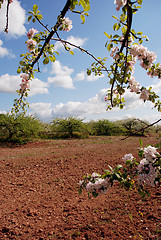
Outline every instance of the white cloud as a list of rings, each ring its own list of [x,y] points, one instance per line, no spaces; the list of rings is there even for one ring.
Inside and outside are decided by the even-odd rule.
[[[3,43],[2,39],[1,41],[0,39],[0,57],[8,56],[12,57],[16,57],[10,53],[7,48],[2,47]]]
[[[20,87],[21,80],[19,75],[12,75],[6,74],[1,76],[0,77],[0,92],[11,93],[16,93],[16,89],[17,91]],[[31,81],[31,91],[29,92],[29,96],[32,96],[38,94],[44,94],[48,93],[48,88],[47,90],[48,85],[49,84],[42,81],[37,78],[35,78],[35,79]]]
[[[160,93],[161,96],[161,80],[159,79],[156,83],[156,84],[149,85],[151,86],[153,91],[158,94]]]
[[[56,62],[52,63],[52,67],[51,74],[56,75],[53,77],[48,77],[48,82],[50,83],[54,83],[55,86],[63,87],[65,88],[72,89],[74,88],[73,81],[70,75],[75,71],[73,69],[68,67],[69,66],[64,66],[58,61],[54,61]]]
[[[16,90],[19,89],[19,85],[21,81],[18,75],[12,75],[6,74],[1,76],[0,77],[0,92],[11,93],[16,93]]]
[[[30,110],[34,112],[35,113],[41,117],[39,118],[46,119],[51,119],[52,115],[51,103],[44,103],[40,102],[38,103],[34,103],[30,104]]]
[[[106,93],[106,89],[103,89],[99,91],[99,92],[95,97],[91,98],[87,101],[83,103],[79,102],[68,102],[65,104],[61,103],[55,106],[55,107],[53,110],[53,116],[59,117],[64,116],[72,116],[83,117],[88,114],[88,115],[93,114],[98,114],[106,112],[106,104],[104,100],[104,97]]]
[[[77,46],[81,46],[82,47],[87,40],[87,38],[82,38],[71,36],[70,36],[65,40]],[[56,42],[55,45],[55,49],[56,51],[60,50],[64,48],[63,44],[60,42]],[[69,46],[71,50],[75,49],[75,47],[71,46],[68,44],[67,43],[68,48]]]
[[[76,75],[75,79],[73,80],[77,81],[81,81],[85,80],[86,76],[86,73],[83,71],[77,74]]]
[[[20,2],[16,0],[14,0],[9,6],[9,23],[8,34],[9,36],[18,37],[24,35],[26,31],[26,29],[24,25],[26,20],[26,15],[25,17],[26,12],[25,11],[21,6]],[[0,32],[4,32],[4,30],[6,26],[6,9],[7,1],[4,1],[0,10],[1,14],[0,15]]]
[[[48,83],[42,81],[37,78],[36,78],[32,80],[30,86],[31,86],[30,89],[31,89],[29,93],[29,96],[31,96],[39,94],[46,94],[50,93],[48,91],[48,85],[49,87]]]
[[[100,119],[107,118],[112,121],[135,117],[143,120],[147,120],[150,122],[154,122],[160,118],[160,113],[158,113],[156,109],[152,109],[151,105],[148,103],[145,104],[142,100],[139,99],[137,94],[126,92],[125,95],[126,102],[126,106],[122,111],[118,108],[113,108],[112,110],[106,111],[107,107],[107,103],[103,100],[107,92],[107,89],[101,89],[95,96],[84,102],[76,102],[58,103],[53,109],[51,103],[34,103],[30,105],[30,109],[35,113],[39,115],[42,119],[47,120],[57,117],[67,117],[71,116],[80,118],[88,120],[96,120]]]
[[[81,73],[76,74],[76,77],[73,79],[76,81],[81,81],[85,80],[89,82],[92,82],[97,80],[105,76],[103,75],[105,74],[103,74],[99,76],[98,74],[96,77],[94,73],[91,73],[91,75],[86,75],[88,74],[84,71],[79,72]]]

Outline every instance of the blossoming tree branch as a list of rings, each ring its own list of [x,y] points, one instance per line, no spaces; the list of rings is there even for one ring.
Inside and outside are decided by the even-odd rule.
[[[79,14],[83,23],[85,22],[85,17],[90,9],[90,0],[67,0],[65,5],[57,19],[56,23],[50,30],[42,21],[43,16],[39,10],[37,5],[33,5],[33,11],[29,12],[28,21],[37,22],[44,28],[44,31],[39,31],[34,28],[28,30],[26,44],[28,50],[25,54],[21,54],[21,60],[17,71],[22,79],[19,90],[17,90],[19,97],[14,102],[13,112],[17,113],[21,109],[25,111],[27,103],[26,99],[30,88],[30,81],[34,81],[35,72],[39,72],[41,59],[44,65],[50,62],[54,62],[59,54],[54,48],[54,43],[59,40],[63,45],[73,56],[74,52],[70,50],[70,46],[74,47],[87,54],[95,60],[87,71],[88,76],[94,71],[95,75],[100,75],[106,71],[109,81],[110,89],[105,97],[107,104],[107,109],[111,109],[114,107],[120,107],[121,110],[125,106],[124,94],[127,89],[139,95],[143,101],[151,101],[156,109],[161,112],[161,103],[157,94],[149,87],[148,89],[141,85],[135,79],[133,75],[136,61],[140,61],[140,66],[146,71],[148,76],[161,78],[161,63],[155,64],[156,58],[156,54],[152,51],[148,50],[143,44],[143,40],[148,41],[148,37],[144,35],[141,31],[137,32],[132,28],[133,17],[140,9],[142,4],[142,0],[133,1],[129,0],[113,0],[116,5],[116,10],[121,12],[120,17],[113,16],[116,21],[112,29],[118,33],[113,35],[105,32],[107,39],[105,46],[113,59],[113,63],[108,67],[105,65],[107,57],[96,57],[91,53],[84,49],[62,39],[59,32],[62,31],[69,31],[73,27],[72,22],[66,15],[68,11]],[[152,186],[156,185],[160,185],[161,173],[161,156],[155,147],[150,146],[143,148],[142,143],[139,153],[140,161],[136,160],[131,154],[127,154],[122,158],[125,166],[119,165],[114,168],[109,166],[109,170],[106,170],[104,174],[93,173],[92,175],[87,174],[79,184],[80,193],[84,188],[94,196],[107,191],[113,184],[116,180],[120,183],[122,187],[129,188],[137,187],[139,193],[144,197],[146,192],[144,186],[148,185]],[[6,21],[6,25],[5,32],[8,32],[9,26],[8,27],[9,7],[13,0],[7,0]],[[4,0],[0,0],[0,8],[2,3],[3,5]]]

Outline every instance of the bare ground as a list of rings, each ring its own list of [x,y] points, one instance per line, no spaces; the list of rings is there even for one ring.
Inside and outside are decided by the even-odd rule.
[[[139,145],[139,139],[135,137],[130,137],[122,142],[121,137],[90,137],[89,139],[77,140],[59,140],[37,141],[23,146],[10,148],[6,147],[0,147],[0,239],[36,240],[61,239],[99,240],[106,239],[129,240],[127,239],[145,240],[152,239],[161,240],[161,193],[160,188],[152,188],[150,198],[143,200],[136,191],[129,192],[118,187],[117,184],[109,190],[107,194],[99,196],[95,199],[94,198],[88,199],[87,191],[79,196],[77,188],[79,180],[81,180],[84,174],[96,172],[102,173],[109,165],[113,166],[122,163],[122,157],[127,153],[131,153],[137,157]],[[143,138],[143,145],[157,143],[157,139],[151,136]]]

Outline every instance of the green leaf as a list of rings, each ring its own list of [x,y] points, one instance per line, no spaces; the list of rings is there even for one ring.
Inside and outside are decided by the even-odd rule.
[[[69,54],[74,55],[74,52],[72,51],[69,52],[71,53]]]
[[[32,18],[31,14],[28,18],[28,21],[29,23]]]
[[[21,68],[18,68],[17,71],[18,74],[21,73]]]
[[[137,0],[137,2],[140,6],[142,4],[143,0]]]
[[[82,24],[86,23],[85,22],[85,16],[81,14],[80,17],[82,21]]]
[[[112,18],[113,16],[113,18],[118,20],[118,18],[117,17],[113,15]]]
[[[90,9],[90,4],[86,4],[85,8],[84,6],[84,11],[89,11]]]
[[[116,29],[118,24],[116,22],[113,26],[114,32]]]
[[[56,58],[54,55],[53,56],[49,56],[49,58],[51,62],[55,62]]]
[[[140,146],[143,146],[143,142],[141,138],[140,137],[139,142]]]
[[[47,56],[43,61],[44,66],[45,65],[49,63],[49,58]]]
[[[40,20],[44,17],[40,14],[39,14],[35,16]]]
[[[87,69],[87,75],[90,76],[91,74],[91,70],[89,69]]]
[[[109,45],[108,43],[107,50],[110,51],[113,46],[114,45],[110,43]]]
[[[108,39],[109,37],[110,39],[110,35],[105,32],[104,33]]]
[[[140,31],[136,33],[139,35],[142,35],[144,33]]]
[[[33,6],[33,11],[36,12],[36,11],[38,8],[38,7],[35,3]]]

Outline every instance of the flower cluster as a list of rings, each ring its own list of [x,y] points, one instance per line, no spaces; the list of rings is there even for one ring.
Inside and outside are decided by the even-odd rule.
[[[161,155],[158,153],[157,148],[150,146],[140,149],[139,154],[141,161],[138,162],[131,153],[127,154],[122,158],[126,166],[118,165],[114,169],[109,166],[110,170],[105,170],[105,173],[102,175],[94,172],[92,175],[88,174],[84,176],[83,180],[79,182],[79,192],[81,193],[83,188],[90,194],[91,194],[95,197],[102,193],[107,193],[108,189],[112,186],[114,182],[118,181],[123,188],[129,189],[133,187],[137,187],[139,192],[140,189],[144,190],[145,185],[154,187],[158,182],[158,185],[160,181],[161,167],[160,165]],[[137,179],[137,181],[134,180]]]
[[[146,70],[147,70],[151,67],[153,62],[156,60],[156,56],[155,52],[150,51],[145,47],[142,45],[138,45],[134,44],[130,50],[131,55],[136,56],[140,62],[140,66]]]
[[[114,4],[116,4],[117,5],[116,10],[119,11],[121,7],[123,7],[125,4],[126,6],[127,0],[114,0]]]
[[[25,73],[23,73],[23,75],[22,73],[20,77],[22,78],[22,81],[20,85],[21,89],[20,87],[20,92],[23,93],[27,91],[30,87],[29,80],[29,75]]]
[[[110,56],[114,58],[112,59],[119,59],[119,53],[118,55],[119,49],[118,47],[114,47],[111,49],[111,52]]]
[[[35,33],[39,32],[37,30],[32,28],[32,29],[29,30],[27,34],[28,39],[26,43],[27,43],[27,48],[30,52],[34,52],[35,48],[37,44],[37,42],[32,39],[34,37]]]
[[[130,153],[128,154],[124,154],[126,155],[122,158],[125,163],[128,161],[132,161],[134,158],[132,154]]]
[[[141,160],[137,167],[138,177],[137,175],[138,184],[143,186],[144,185],[155,186],[155,183],[158,176],[157,171],[157,167],[155,166],[156,160],[159,155],[156,148],[149,145],[150,146],[143,148],[145,149],[141,149],[144,158]],[[127,159],[129,161],[131,161],[135,158],[131,155],[133,154],[126,154],[123,158],[123,159],[126,163]]]
[[[35,33],[39,32],[37,30],[37,29],[32,28],[32,29],[29,30],[27,34],[27,37],[30,39],[34,37]]]
[[[87,175],[86,179],[82,181],[79,182],[79,184],[80,188],[81,188],[85,187],[88,193],[92,193],[94,197],[95,196],[96,196],[102,193],[107,193],[108,188],[110,187],[110,183],[107,178],[100,178],[102,177],[98,174],[94,172],[92,175]]]
[[[157,78],[161,79],[161,64],[158,64],[160,65],[156,67],[152,66],[147,73],[149,77],[150,76],[153,77],[154,76],[155,77],[159,77]]]
[[[129,80],[128,78],[129,83],[129,87],[131,92],[139,93],[140,89],[141,88],[139,84],[132,75]]]
[[[67,16],[65,19],[65,16],[62,20],[61,30],[69,32],[67,31],[69,31],[73,28],[72,23],[72,22]]]

